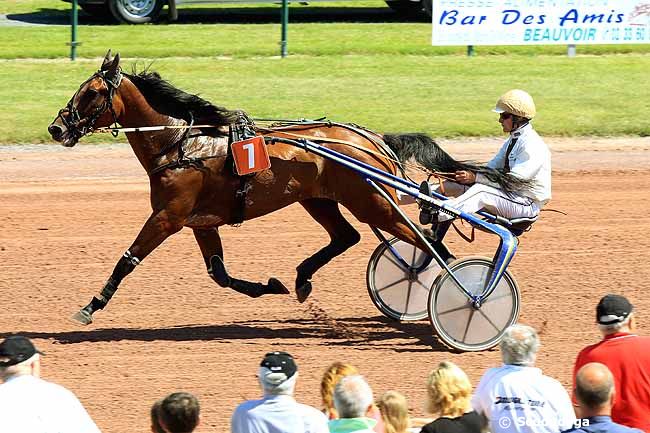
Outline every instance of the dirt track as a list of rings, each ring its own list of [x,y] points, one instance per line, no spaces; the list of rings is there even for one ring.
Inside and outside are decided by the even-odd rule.
[[[391,388],[407,395],[414,416],[423,416],[423,385],[427,372],[442,360],[451,359],[466,370],[475,384],[484,370],[499,363],[499,352],[451,354],[437,342],[427,321],[397,324],[383,318],[365,293],[365,268],[376,241],[367,227],[354,223],[363,235],[362,243],[324,268],[314,279],[314,293],[304,305],[289,296],[267,297],[254,300],[221,288],[209,279],[191,232],[185,230],[168,240],[126,279],[107,310],[95,314],[96,323],[83,329],[67,319],[98,291],[148,215],[148,179],[127,146],[82,146],[72,149],[50,146],[0,147],[0,336],[18,332],[33,338],[44,352],[44,376],[75,391],[104,433],[149,432],[148,409],[154,400],[179,388],[197,394],[202,402],[203,424],[197,432],[229,432],[229,417],[237,403],[259,395],[255,374],[259,360],[268,349],[283,349],[295,355],[301,372],[296,396],[303,402],[319,406],[318,382],[323,369],[334,360],[352,362],[367,376],[377,395]],[[566,211],[568,216],[548,212],[523,239],[511,270],[523,291],[521,321],[540,329],[543,346],[537,364],[568,387],[573,359],[581,347],[598,339],[592,313],[599,297],[610,291],[627,295],[636,306],[642,334],[650,333],[650,290],[649,241],[645,234],[650,232],[650,139],[572,140],[549,140],[554,154],[554,197],[549,207]],[[222,229],[229,271],[240,277],[262,280],[274,275],[290,285],[296,264],[327,242],[326,234],[301,208],[295,206],[236,228]],[[444,143],[444,147],[459,158],[487,158],[499,145],[500,139]],[[484,233],[472,246],[452,239],[452,248],[460,253],[490,255],[494,245]]]

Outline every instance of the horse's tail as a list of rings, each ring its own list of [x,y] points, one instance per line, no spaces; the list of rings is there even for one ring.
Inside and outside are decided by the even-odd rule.
[[[432,172],[440,172],[449,173],[461,170],[466,170],[483,174],[491,182],[499,184],[505,192],[515,192],[530,189],[532,182],[504,172],[500,170],[481,165],[471,161],[457,161],[442,149],[435,140],[423,133],[408,133],[404,134],[384,134],[383,138],[385,143],[395,152],[401,162],[405,162],[412,159]]]

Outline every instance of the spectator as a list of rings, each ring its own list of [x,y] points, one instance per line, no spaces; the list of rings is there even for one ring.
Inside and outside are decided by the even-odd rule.
[[[580,368],[576,376],[575,395],[579,404],[583,419],[577,421],[574,428],[566,432],[577,433],[643,433],[638,429],[634,429],[612,422],[611,415],[612,405],[615,399],[614,377],[610,371],[603,363],[589,363]]]
[[[59,432],[72,433],[96,433],[100,431],[75,395],[62,386],[40,379],[41,366],[40,357],[43,353],[38,351],[27,337],[20,336],[10,336],[0,343],[0,378],[4,382],[0,387],[0,432],[18,432],[41,433]]]
[[[321,396],[324,407],[323,411],[330,420],[339,418],[334,406],[333,399],[333,394],[335,386],[342,377],[349,375],[359,374],[357,368],[349,364],[339,362],[335,362],[329,366],[322,377],[321,386]],[[378,422],[374,427],[375,433],[384,433],[384,428],[380,410],[373,404],[373,411],[369,416]]]
[[[358,370],[352,365],[339,362],[335,362],[329,366],[323,375],[320,389],[323,406],[324,407],[323,411],[329,419],[335,419],[339,417],[334,406],[333,399],[333,394],[335,386],[342,377],[349,375],[358,374]]]
[[[191,394],[183,392],[177,392],[169,395],[165,398],[154,403],[151,410],[152,433],[192,433],[200,421],[200,408],[198,400]]]
[[[329,429],[331,433],[373,433],[373,428],[377,422],[370,417],[373,411],[373,393],[370,387],[363,377],[359,375],[350,375],[342,378],[335,387],[334,394],[334,401],[335,407],[339,415],[339,419],[329,421]]]
[[[263,359],[259,368],[258,378],[264,394],[263,399],[247,401],[239,405],[234,412],[232,417],[231,432],[236,433],[328,433],[327,417],[315,408],[296,402],[293,396],[298,375],[297,367],[290,354],[283,352],[269,352]]]
[[[463,370],[451,362],[441,362],[436,369],[430,373],[427,383],[427,397],[425,410],[430,413],[438,415],[437,419],[421,428],[422,433],[480,433],[485,426],[484,419],[477,412],[472,410],[471,400],[472,387],[469,379]]]
[[[394,391],[388,391],[382,395],[377,403],[384,426],[384,433],[406,433],[410,425],[407,400],[401,393]]]
[[[574,385],[577,371],[587,363],[598,362],[606,365],[613,375],[614,379],[616,397],[611,415],[614,422],[643,430],[650,433],[650,337],[637,336],[634,332],[636,327],[636,318],[631,304],[624,296],[609,294],[602,298],[596,308],[596,321],[603,337],[599,343],[586,347],[578,354],[574,368]],[[577,414],[582,416],[578,407]]]
[[[556,433],[571,428],[576,420],[568,393],[557,380],[544,375],[540,369],[534,367],[539,346],[539,339],[535,329],[524,325],[514,325],[506,329],[500,345],[501,353],[504,365],[487,371],[482,378],[471,401],[474,410],[488,419],[491,433]]]

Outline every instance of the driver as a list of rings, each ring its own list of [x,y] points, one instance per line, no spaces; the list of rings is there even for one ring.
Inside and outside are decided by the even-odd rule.
[[[455,171],[455,181],[444,181],[441,192],[452,197],[447,203],[458,210],[468,213],[473,213],[483,209],[491,213],[508,219],[519,218],[532,218],[537,217],[542,207],[551,199],[551,155],[548,147],[533,128],[531,121],[537,112],[531,95],[522,90],[514,89],[507,92],[500,97],[492,111],[499,114],[499,121],[504,132],[510,135],[492,160],[488,162],[488,167],[501,170],[508,174],[529,181],[529,188],[508,192],[502,190],[498,184],[490,182],[484,175],[470,171]],[[449,226],[453,217],[443,212],[438,213],[429,207],[423,206],[420,213],[420,223],[425,224],[440,222],[434,231],[436,240],[441,240]],[[421,192],[430,195],[431,189],[437,187],[425,182],[421,185]]]

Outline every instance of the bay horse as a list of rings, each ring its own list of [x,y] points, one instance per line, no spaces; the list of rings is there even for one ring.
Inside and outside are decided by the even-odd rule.
[[[303,302],[311,292],[311,279],[317,270],[360,241],[360,234],[341,214],[339,204],[347,208],[356,219],[425,250],[418,238],[385,199],[354,171],[289,144],[277,143],[267,146],[272,167],[243,179],[234,173],[228,154],[228,129],[237,120],[238,112],[225,109],[174,87],[154,72],[126,73],[121,70],[119,53],[112,57],[109,49],[99,70],[83,83],[47,129],[53,139],[71,148],[85,135],[99,128],[114,124],[133,129],[125,134],[137,158],[149,176],[152,212],[133,243],[118,261],[112,273],[99,293],[72,318],[83,324],[90,324],[96,311],[105,308],[124,278],[164,240],[185,227],[191,228],[202,254],[210,277],[219,285],[253,297],[269,294],[288,294],[289,290],[277,279],[271,278],[265,283],[245,281],[231,276],[226,269],[218,227],[260,217],[297,202],[326,230],[330,237],[329,243],[297,266],[295,289],[299,301]],[[333,149],[393,174],[398,173],[401,162],[413,159],[431,170],[452,171],[469,168],[487,173],[506,187],[512,180],[500,173],[484,167],[456,161],[447,154],[429,137],[423,134],[381,135],[361,128],[324,122],[310,124],[287,125],[272,130],[256,129],[255,133],[291,139],[298,135],[307,136]],[[198,152],[199,158],[187,158],[191,149]],[[384,188],[394,200],[397,195],[392,188]],[[158,131],[152,126],[169,126]],[[197,124],[196,128],[177,128]]]

